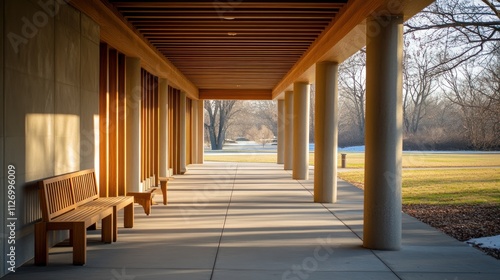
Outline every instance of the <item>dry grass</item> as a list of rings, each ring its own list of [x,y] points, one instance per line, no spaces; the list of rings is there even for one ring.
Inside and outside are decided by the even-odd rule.
[[[469,169],[465,168],[453,169],[438,169],[403,170],[402,178],[403,182],[402,192],[403,200],[403,204],[491,204],[500,205],[500,168],[491,168],[490,167]],[[339,177],[355,185],[362,187],[364,179],[364,170],[357,170],[355,171],[343,172],[339,173]]]
[[[473,167],[500,166],[500,154],[493,154],[483,153],[479,154],[443,153],[432,153],[406,152],[403,155],[403,168],[440,167]],[[228,155],[222,153],[218,154],[205,154],[205,161],[230,162],[246,162],[269,163],[276,163],[276,155],[272,154],[258,154],[260,153],[239,155],[232,154]],[[350,153],[346,153],[347,163],[347,168],[364,168],[364,153],[348,152]],[[310,165],[314,165],[314,153],[310,153]],[[341,162],[340,154],[338,160],[339,168],[341,163]]]
[[[415,153],[403,153],[403,168],[417,168],[403,171],[403,187],[402,191],[404,204],[489,204],[500,205],[500,154],[481,153],[477,154],[457,153]],[[356,170],[339,172],[339,177],[362,188],[364,177],[364,153],[347,153],[347,168],[360,168]],[[244,162],[272,163],[276,162],[276,155],[270,154],[256,154],[241,155],[209,154],[205,155],[205,161]],[[310,164],[314,164],[314,154],[311,153]]]

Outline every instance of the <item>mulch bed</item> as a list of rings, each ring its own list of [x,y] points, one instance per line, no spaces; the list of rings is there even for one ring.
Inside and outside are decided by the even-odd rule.
[[[486,237],[491,236],[500,235],[500,205],[431,205],[420,204],[416,205],[403,205],[403,211],[408,214],[427,224],[438,229],[460,241],[466,241],[472,238]],[[500,260],[500,250],[496,249],[477,248],[482,251]]]

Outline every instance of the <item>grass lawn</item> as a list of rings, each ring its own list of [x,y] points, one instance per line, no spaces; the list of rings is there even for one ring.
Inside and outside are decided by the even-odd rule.
[[[405,152],[403,155],[403,167],[406,168],[433,167],[475,167],[500,166],[500,154],[452,154],[446,153],[442,154],[436,153],[419,153]],[[262,154],[255,153],[255,154],[236,155],[214,154],[204,154],[205,161],[232,162],[246,162],[269,163],[276,163],[276,155]],[[346,153],[347,168],[364,168],[364,153],[355,152]],[[314,153],[310,153],[310,165],[314,165]],[[339,168],[341,163],[340,154],[338,160]]]
[[[403,204],[441,204],[445,205],[454,204],[493,204],[500,205],[500,168],[485,168],[461,169],[433,169],[411,170],[404,170],[402,175],[403,183],[402,192]],[[357,170],[355,171],[344,172],[338,173],[339,177],[358,186],[363,187],[364,170]]]
[[[409,205],[414,204],[454,205],[463,204],[489,204],[500,205],[500,154],[483,154],[419,153],[405,152],[403,156],[403,168],[416,168],[418,169],[403,170],[403,204]],[[362,187],[364,179],[364,153],[347,153],[347,167],[360,170],[354,170],[339,172],[339,177],[358,186]],[[244,162],[276,163],[276,155],[249,154],[241,155],[205,154],[205,161]],[[311,152],[310,164],[314,166],[314,154]]]

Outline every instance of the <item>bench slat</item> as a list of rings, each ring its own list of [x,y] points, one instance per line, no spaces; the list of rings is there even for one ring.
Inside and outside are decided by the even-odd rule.
[[[42,181],[41,195],[43,202],[42,209],[43,221],[49,221],[53,218],[63,214],[76,208],[75,202],[73,196],[73,192],[69,178],[62,178],[62,180],[56,181],[50,180],[46,180]]]
[[[116,219],[118,210],[124,209],[124,226],[128,228],[133,227],[134,217],[133,196],[123,197],[99,198],[94,169],[90,169],[57,176],[40,181],[40,205],[42,212],[42,222],[35,223],[35,263],[39,265],[46,265],[48,258],[47,230],[70,230],[73,247],[73,263],[81,265],[86,262],[86,228],[102,220],[102,241],[110,243],[117,240],[117,224]]]
[[[85,170],[72,173],[71,182],[75,191],[75,201],[78,206],[83,205],[88,202],[99,198],[94,170]]]
[[[85,224],[91,225],[90,223],[91,219],[93,222],[94,218],[98,219],[112,214],[112,206],[107,206],[107,209],[102,207],[100,208],[79,208],[66,213],[51,220],[51,223],[58,222],[72,221],[73,222],[85,222],[89,221],[90,222]]]

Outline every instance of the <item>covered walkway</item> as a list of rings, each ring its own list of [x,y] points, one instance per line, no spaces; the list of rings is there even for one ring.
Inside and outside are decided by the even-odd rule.
[[[131,229],[120,228],[118,242],[113,244],[102,244],[98,242],[100,232],[90,232],[87,263],[84,268],[71,265],[71,250],[67,247],[56,247],[51,249],[48,267],[37,267],[28,263],[4,279],[97,279],[130,280],[157,279],[216,280],[315,279],[500,279],[500,262],[473,249],[408,216],[403,214],[403,245],[401,251],[379,251],[362,248],[363,198],[362,191],[342,181],[338,182],[338,202],[334,204],[313,203],[313,180],[299,181],[291,179],[290,172],[283,170],[283,166],[274,164],[207,163],[203,165],[191,165],[187,173],[169,183],[169,202],[167,207],[160,203],[161,196],[154,197],[160,204],[153,207],[152,214],[147,217],[137,205],[135,226]]]

